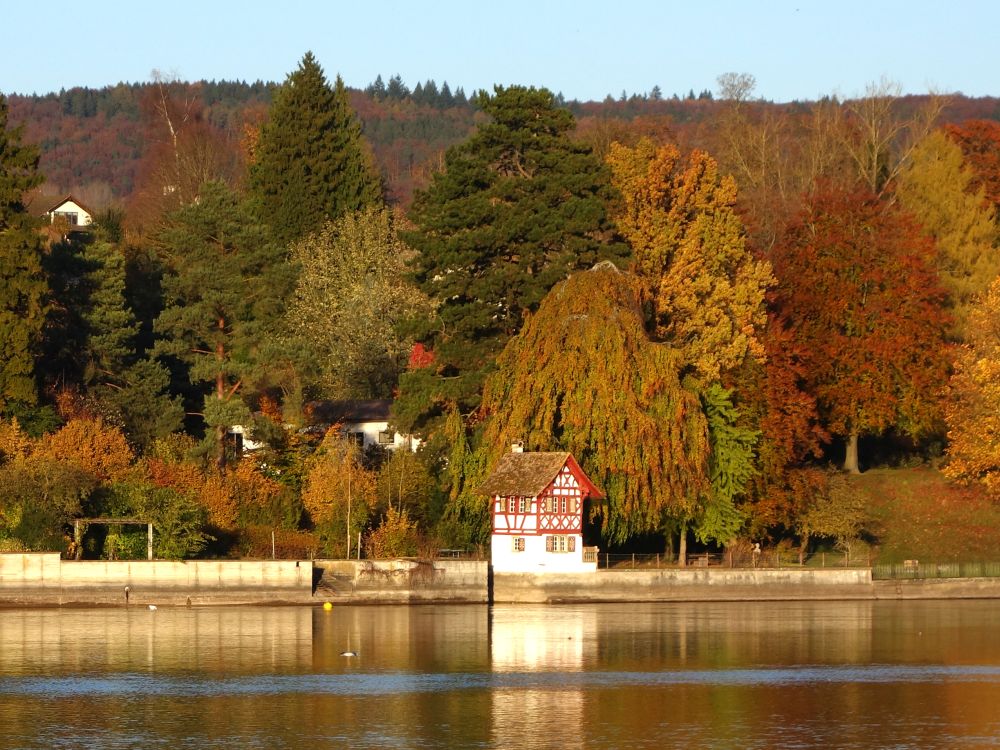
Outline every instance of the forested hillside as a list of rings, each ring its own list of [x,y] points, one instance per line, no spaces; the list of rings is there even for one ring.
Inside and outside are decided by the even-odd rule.
[[[534,451],[570,451],[607,496],[587,512],[587,542],[620,549],[675,549],[683,562],[688,544],[748,549],[754,541],[799,545],[805,558],[818,542],[853,550],[892,530],[890,505],[873,515],[852,481],[871,467],[923,467],[954,488],[941,503],[1000,500],[1000,127],[997,99],[901,95],[885,80],[853,99],[776,104],[755,99],[752,75],[720,75],[718,92],[665,97],[658,90],[588,103],[570,102],[543,88],[514,85],[472,95],[428,80],[410,88],[396,76],[353,92],[308,54],[281,85],[167,80],[35,97],[0,96],[0,550],[57,548],[96,557],[132,554],[144,541],[123,531],[71,540],[73,519],[110,516],[153,519],[161,556],[262,554],[275,534],[287,554],[347,555],[412,555],[441,548],[484,549],[490,538],[490,508],[478,489],[501,453],[517,441]],[[338,429],[331,401],[392,400],[392,428],[419,440],[420,451],[366,449]],[[34,215],[27,206],[39,191],[73,194],[96,211],[87,229]],[[235,435],[262,446],[244,455]]]
[[[77,88],[44,95],[9,95],[11,123],[25,126],[25,139],[41,148],[41,168],[51,194],[74,193],[98,207],[126,201],[136,186],[137,177],[150,142],[156,82],[115,85],[100,89]],[[395,75],[385,85],[380,78],[363,90],[350,90],[350,103],[358,115],[387,186],[391,201],[408,206],[415,188],[427,185],[431,172],[441,166],[444,150],[466,138],[478,121],[475,106],[463,91],[452,92],[445,81],[439,89],[434,80],[416,84],[412,90]],[[577,121],[579,132],[594,143],[638,135],[668,134],[688,146],[712,147],[718,135],[716,121],[726,106],[707,92],[665,97],[656,89],[648,93],[606,98],[603,102],[566,102]],[[199,101],[205,121],[239,142],[246,127],[260,123],[277,83],[203,82],[184,84],[178,95]],[[954,96],[941,114],[941,123],[1000,118],[1000,98],[971,99]],[[774,104],[753,102],[758,117],[796,116],[809,111],[811,103]],[[902,99],[902,108],[918,107],[922,97]]]

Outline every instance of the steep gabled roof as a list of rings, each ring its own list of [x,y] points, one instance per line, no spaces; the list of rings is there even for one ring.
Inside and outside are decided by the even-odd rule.
[[[488,477],[479,488],[479,493],[491,496],[505,496],[536,497],[548,487],[567,463],[582,485],[591,497],[600,498],[604,496],[584,473],[570,453],[566,452],[513,452],[503,455]]]

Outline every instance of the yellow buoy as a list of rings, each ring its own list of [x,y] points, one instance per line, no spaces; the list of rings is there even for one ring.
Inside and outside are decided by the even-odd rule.
[[[323,609],[328,611],[333,609],[332,608],[332,603],[328,602],[324,602],[323,607]]]

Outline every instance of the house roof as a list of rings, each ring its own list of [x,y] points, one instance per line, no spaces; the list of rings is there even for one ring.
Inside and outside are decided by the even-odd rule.
[[[550,485],[565,465],[569,464],[571,470],[591,497],[602,498],[603,494],[591,481],[579,466],[571,454],[567,452],[513,452],[503,455],[488,477],[479,488],[480,493],[491,496],[505,496],[536,497]]]
[[[55,195],[33,192],[25,197],[25,206],[28,212],[33,216],[43,216],[51,211],[53,204],[57,205],[61,205],[61,201],[60,197]]]
[[[56,195],[50,195],[35,193],[29,197],[26,208],[32,215],[41,216],[51,213],[66,203],[71,201],[77,205],[87,213],[93,216],[93,212],[85,205],[71,194],[62,196]]]
[[[387,399],[366,401],[356,400],[328,401],[316,401],[308,403],[307,410],[312,416],[314,422],[334,424],[339,423],[384,422],[389,421],[392,401]]]
[[[89,215],[93,216],[93,211],[79,200],[70,194],[60,199],[49,208],[47,212],[50,213],[59,208],[66,203],[73,202]]]

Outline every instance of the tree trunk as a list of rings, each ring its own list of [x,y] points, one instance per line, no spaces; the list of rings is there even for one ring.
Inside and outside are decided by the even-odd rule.
[[[678,567],[686,567],[687,534],[687,522],[680,522],[678,553]]]
[[[858,447],[859,437],[857,431],[852,429],[847,440],[843,470],[852,474],[860,474],[858,459]]]

